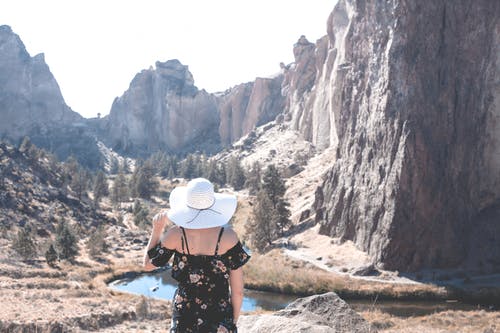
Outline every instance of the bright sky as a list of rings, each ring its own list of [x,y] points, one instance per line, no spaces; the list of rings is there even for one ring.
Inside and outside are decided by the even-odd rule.
[[[337,0],[159,0],[72,0],[0,0],[0,24],[10,25],[15,33],[19,35],[31,56],[44,52],[47,63],[59,84],[67,104],[85,117],[95,117],[99,111],[103,115],[109,113],[114,98],[123,94],[135,74],[154,65],[156,61],[178,59],[189,68],[194,77],[196,87],[212,92],[222,91],[237,84],[253,80],[259,76],[268,76],[278,72],[280,62],[289,63],[293,61],[292,46],[302,34],[313,42],[326,34],[326,21]]]

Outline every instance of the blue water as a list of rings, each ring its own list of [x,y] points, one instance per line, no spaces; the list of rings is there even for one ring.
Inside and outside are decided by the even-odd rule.
[[[170,271],[163,271],[159,273],[144,274],[131,278],[127,278],[114,281],[108,285],[112,288],[118,290],[154,298],[172,300],[174,294],[177,287],[176,281],[171,278]],[[245,290],[245,294],[242,306],[242,311],[254,311],[260,309],[264,310],[275,311],[284,308],[297,297],[274,293]]]
[[[421,316],[442,311],[451,310],[471,310],[478,309],[478,305],[466,304],[459,302],[431,301],[376,301],[368,299],[366,300],[346,300],[355,311],[364,311],[376,309],[389,314],[400,317]],[[131,274],[131,277],[114,281],[109,284],[112,289],[161,299],[172,300],[177,285],[175,280],[171,278],[169,269],[163,271],[147,274]],[[242,311],[248,312],[260,309],[270,311],[274,311],[282,309],[298,297],[274,293],[245,290],[245,295],[242,306]]]

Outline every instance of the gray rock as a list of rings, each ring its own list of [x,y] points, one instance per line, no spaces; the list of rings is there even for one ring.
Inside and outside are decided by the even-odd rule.
[[[281,94],[282,74],[272,78],[258,78],[253,82],[246,83],[238,85],[226,91],[218,100],[218,105],[220,116],[220,122],[219,133],[223,144],[229,144],[250,133],[256,127],[274,120],[278,114],[282,112],[284,104],[284,98]]]
[[[186,66],[182,65],[178,60],[170,60],[163,63],[157,61],[155,69],[144,70],[135,76],[126,92],[114,101],[107,122],[107,129],[103,139],[109,146],[118,151],[142,155],[162,149],[172,152],[180,152],[195,149],[208,152],[217,150],[220,143],[218,131],[219,125],[219,118],[215,96],[195,87],[193,77]]]
[[[376,332],[375,329],[333,292],[329,292],[321,295],[315,295],[308,297],[298,299],[289,305],[283,310],[279,311],[274,314],[243,316],[238,323],[238,330],[244,333],[269,333],[280,332],[339,333],[355,332],[360,333]]]
[[[38,146],[54,152],[62,161],[71,154],[77,155],[81,163],[88,167],[94,168],[98,167],[100,158],[95,139],[86,131],[88,126],[83,118],[66,104],[56,81],[45,61],[43,53],[33,57],[29,55],[19,36],[15,34],[9,26],[3,25],[0,29],[0,138],[8,140],[16,144],[25,136],[29,136],[32,142]]]
[[[490,211],[500,199],[500,95],[500,5],[499,1],[479,0],[471,7],[467,0],[425,2],[420,5],[410,0],[379,2],[340,0],[328,20],[328,40],[317,44],[316,58],[321,65],[317,69],[315,83],[307,97],[299,101],[307,114],[294,119],[310,118],[306,127],[299,125],[311,139],[336,148],[336,159],[316,194],[315,211],[321,233],[353,241],[385,269],[414,270],[430,267],[452,267],[460,265],[478,247],[484,248],[484,263],[500,262],[500,246],[496,235],[500,235],[500,224],[488,223],[488,227],[483,227],[482,212]],[[316,117],[324,122],[324,129],[314,125]]]

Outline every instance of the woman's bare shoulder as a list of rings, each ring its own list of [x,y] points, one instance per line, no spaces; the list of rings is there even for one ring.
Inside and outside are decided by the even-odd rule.
[[[177,243],[181,236],[182,232],[180,228],[178,226],[174,225],[167,230],[163,236],[162,240],[162,244],[164,247],[171,248],[171,249],[175,248]]]
[[[228,227],[224,229],[224,231],[223,235],[221,239],[221,244],[223,249],[227,250],[231,248],[238,243],[239,239],[237,234],[236,233],[233,229]]]

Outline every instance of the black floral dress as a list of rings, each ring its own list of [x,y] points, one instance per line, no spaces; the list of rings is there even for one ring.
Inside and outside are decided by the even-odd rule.
[[[190,255],[187,239],[184,229],[181,228],[184,236],[182,240],[183,253],[162,247],[160,243],[147,252],[154,266],[160,267],[166,265],[173,254],[172,277],[178,281],[178,287],[174,295],[171,333],[179,332],[186,333],[236,333],[237,329],[233,319],[233,310],[230,298],[229,287],[229,271],[239,268],[251,258],[239,242],[224,254],[218,255],[219,244],[224,228],[220,231],[214,255]],[[184,243],[186,243],[187,253],[184,253]]]

